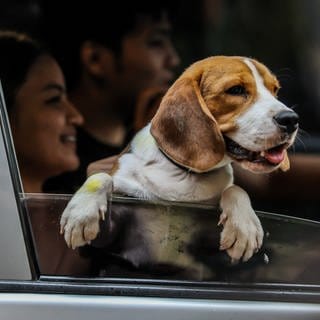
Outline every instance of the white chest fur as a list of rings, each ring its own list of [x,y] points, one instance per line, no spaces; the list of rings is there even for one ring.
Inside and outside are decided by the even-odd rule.
[[[150,124],[136,135],[131,144],[131,151],[121,156],[119,160],[119,168],[113,177],[114,191],[141,198],[148,199],[160,199],[174,201],[198,202],[209,201],[217,201],[224,189],[233,183],[232,166],[229,164],[207,173],[193,173],[177,166],[166,157],[158,148],[155,141],[150,133]]]

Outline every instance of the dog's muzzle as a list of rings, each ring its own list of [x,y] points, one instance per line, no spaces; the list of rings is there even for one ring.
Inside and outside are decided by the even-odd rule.
[[[244,160],[251,162],[258,163],[262,163],[274,166],[279,165],[283,161],[284,157],[284,151],[287,147],[287,143],[283,143],[272,148],[255,152],[256,151],[251,151],[243,147],[234,141],[224,136],[227,151],[230,156],[234,159],[239,161]]]
[[[285,133],[290,134],[297,130],[299,125],[299,116],[293,111],[281,111],[273,117],[274,121],[281,131]]]

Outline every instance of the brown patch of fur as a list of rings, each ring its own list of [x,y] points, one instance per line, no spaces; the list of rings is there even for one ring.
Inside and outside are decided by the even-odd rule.
[[[152,121],[151,132],[161,149],[176,162],[197,172],[201,172],[211,169],[223,158],[224,146],[222,134],[229,131],[236,130],[235,120],[257,100],[257,88],[254,77],[243,57],[234,57],[216,56],[199,61],[190,66],[177,80],[164,97],[157,112]],[[262,77],[267,88],[275,95],[279,87],[279,83],[273,74],[263,65],[255,60],[251,60]],[[233,86],[244,86],[246,94],[242,95],[233,95],[225,92]]]

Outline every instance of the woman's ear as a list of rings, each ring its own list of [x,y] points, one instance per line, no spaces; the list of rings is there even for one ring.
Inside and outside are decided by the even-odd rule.
[[[82,45],[80,51],[80,58],[83,66],[86,72],[95,77],[102,79],[106,77],[106,74],[109,74],[112,70],[114,62],[114,57],[112,52],[107,48],[99,44],[92,41],[85,41]]]
[[[214,118],[207,107],[201,95],[197,81],[193,79],[184,77],[177,80],[164,97],[156,114],[152,120],[151,125],[151,133],[155,139],[160,149],[170,158],[175,162],[195,172],[206,172],[212,169],[223,159],[225,148],[223,137]]]

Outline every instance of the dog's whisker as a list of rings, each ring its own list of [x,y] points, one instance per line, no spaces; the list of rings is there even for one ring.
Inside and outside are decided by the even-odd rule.
[[[301,139],[301,138],[298,134],[296,137],[296,143],[293,144],[292,147],[293,152],[295,152],[297,144],[301,145],[303,147],[304,151],[307,151],[307,148],[303,139]]]
[[[295,143],[293,144],[291,148],[292,148],[293,152],[296,152],[296,148],[301,149],[305,152],[307,151],[306,139],[309,139],[311,136],[312,135],[308,132],[300,128],[299,129],[295,139]]]
[[[289,80],[293,78],[292,71],[290,68],[284,68],[280,69],[277,73],[276,71],[277,77],[282,83],[285,80]]]
[[[294,155],[296,152],[296,146],[294,143],[291,147],[291,151]]]
[[[299,128],[297,136],[311,137],[311,134],[308,132],[300,128]]]
[[[307,151],[307,147],[303,138],[304,137],[310,137],[310,134],[307,132],[301,129],[299,129],[297,134],[296,137],[295,143],[291,147],[294,153],[296,150],[297,146],[301,146],[304,151]]]

